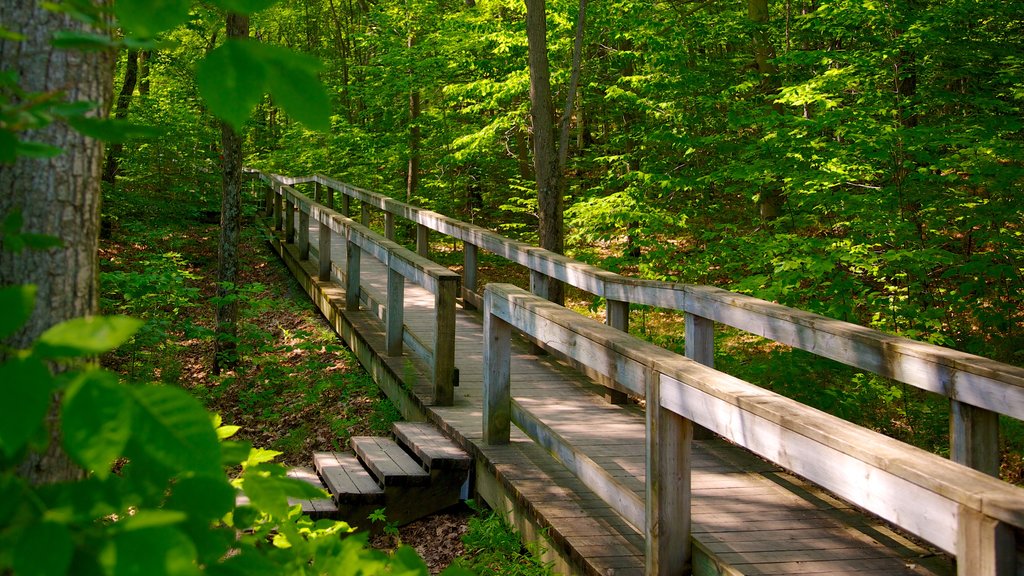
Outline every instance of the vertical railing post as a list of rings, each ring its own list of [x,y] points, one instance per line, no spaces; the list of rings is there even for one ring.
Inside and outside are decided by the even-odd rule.
[[[628,333],[629,329],[629,302],[610,299],[606,299],[606,324],[618,330]],[[612,404],[625,404],[627,401],[627,394],[614,388],[606,387],[605,397],[608,402]]]
[[[275,194],[273,184],[269,184],[266,188],[265,193],[264,217],[269,217],[273,215],[274,200]]]
[[[318,260],[319,268],[318,279],[323,282],[331,281],[332,262],[331,257],[332,243],[331,238],[332,230],[325,221],[326,215],[319,212],[318,219],[319,224],[318,245]]]
[[[400,356],[403,351],[404,297],[405,279],[394,267],[391,261],[393,254],[389,252],[387,291],[386,353],[390,356]]]
[[[421,256],[428,257],[429,249],[429,228],[426,226],[421,224],[417,224],[416,235],[416,252]]]
[[[306,206],[307,210],[303,210],[300,205],[299,210],[298,248],[300,260],[304,261],[309,259],[309,235],[310,231],[309,218],[309,214],[308,210],[313,208]]]
[[[645,525],[646,571],[647,576],[661,576],[688,574],[691,562],[691,442],[693,438],[693,422],[661,406],[661,373],[650,367],[646,372],[646,502]]]
[[[956,546],[956,563],[958,576],[1014,576],[1019,573],[1016,536],[1012,527],[971,508],[961,505],[957,516],[958,522],[958,530]]]
[[[492,302],[495,297],[491,289],[486,289],[484,296],[484,308],[483,312],[484,330],[483,367],[483,441],[487,444],[508,444],[510,440],[511,422],[510,370],[511,350],[511,327],[508,323],[492,314]]]
[[[285,239],[286,243],[291,244],[295,243],[295,201],[290,195],[285,197]]]
[[[456,299],[460,283],[460,277],[453,275],[438,277],[438,290],[435,296],[435,317],[436,335],[434,345],[433,366],[434,404],[438,406],[452,406],[454,401],[455,345],[456,317],[455,313]]]
[[[350,213],[351,199],[349,195],[343,191],[341,191],[342,195],[341,200],[341,212],[345,217],[350,217]]]
[[[314,201],[321,204],[323,199],[322,194],[322,185],[319,181],[314,181]]]
[[[479,262],[478,261],[479,250],[477,246],[468,242],[463,242],[464,257],[463,280],[462,293],[464,309],[471,310],[477,308],[470,300],[476,295]]]
[[[359,245],[354,242],[352,237],[354,233],[352,228],[348,228],[346,236],[347,275],[346,282],[346,310],[351,311],[358,311],[360,304],[360,282],[361,256],[362,250]]]
[[[1000,464],[999,441],[999,418],[997,413],[950,399],[950,458],[956,462],[998,478]]]
[[[361,224],[367,227],[371,226],[370,225],[371,217],[370,205],[365,201],[361,201]]]
[[[275,188],[274,207],[273,218],[275,231],[281,231],[283,224],[283,213],[282,198],[283,190],[281,185],[275,183],[274,188]]]
[[[331,186],[327,186],[325,190],[326,198],[326,204],[332,211],[335,207],[335,191]]]
[[[396,231],[395,226],[395,215],[388,211],[384,211],[385,227],[385,236],[388,240],[395,241],[395,235]]]
[[[685,329],[685,356],[699,363],[712,368],[714,367],[714,321],[685,311],[684,315]],[[714,434],[702,426],[694,425],[694,438],[703,440],[712,438]]]

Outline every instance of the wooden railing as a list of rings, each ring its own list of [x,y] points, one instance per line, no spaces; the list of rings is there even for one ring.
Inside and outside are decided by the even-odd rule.
[[[690,444],[696,423],[767,459],[806,478],[957,557],[959,576],[1015,575],[1024,572],[1024,560],[1019,550],[1024,544],[1024,490],[948,460],[871,431],[710,368],[582,316],[509,284],[488,284],[484,298],[484,386],[483,431],[487,444],[508,443],[513,422],[556,456],[589,487],[645,535],[648,574],[680,574],[689,562],[690,520]],[[510,342],[513,328],[604,375],[646,401],[646,496],[640,497],[530,414],[528,408],[513,400],[510,393]]]
[[[713,367],[714,323],[720,323],[950,398],[950,459],[995,476],[999,470],[998,414],[1024,420],[1024,369],[939,346],[918,342],[713,287],[628,278],[519,241],[508,239],[495,232],[322,176],[316,175],[284,180],[287,184],[314,183],[317,198],[326,197],[328,206],[334,206],[336,192],[340,194],[342,214],[348,215],[351,198],[359,201],[363,223],[368,224],[371,208],[384,211],[385,236],[394,240],[395,216],[407,219],[417,224],[417,253],[426,256],[430,230],[464,242],[464,268],[461,293],[465,306],[480,307],[483,301],[477,290],[478,251],[482,249],[529,268],[534,278],[538,275],[548,276],[606,299],[606,324],[627,332],[629,304],[646,305],[685,312],[685,356]],[[621,389],[611,398],[622,400]]]
[[[455,307],[461,276],[388,239],[332,209],[334,198],[328,197],[328,206],[319,203],[320,193],[313,200],[291,187],[302,180],[259,172],[259,177],[268,184],[266,203],[267,215],[272,216],[275,230],[284,231],[285,243],[297,244],[300,260],[309,259],[311,251],[309,235],[311,221],[319,224],[318,245],[316,252],[320,281],[330,281],[332,277],[331,245],[333,236],[343,239],[346,252],[346,268],[338,273],[345,283],[346,309],[352,311],[359,310],[361,302],[372,303],[372,297],[361,286],[362,253],[366,252],[388,268],[386,303],[378,313],[385,322],[386,354],[397,357],[403,353],[403,344],[423,359],[430,368],[435,405],[445,406],[453,404],[455,372]],[[436,336],[433,346],[422,342],[404,324],[404,289],[406,278],[434,294]]]

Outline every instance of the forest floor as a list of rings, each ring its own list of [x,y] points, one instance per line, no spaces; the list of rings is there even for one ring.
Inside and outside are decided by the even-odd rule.
[[[126,313],[147,320],[146,327],[127,345],[103,358],[104,364],[132,381],[179,385],[191,391],[211,412],[220,413],[225,423],[243,427],[236,437],[249,441],[255,446],[280,451],[279,463],[310,466],[313,451],[346,450],[349,436],[365,434],[387,434],[398,413],[308,299],[254,226],[243,231],[239,285],[244,288],[238,346],[242,360],[235,369],[217,375],[212,372],[214,311],[210,303],[215,294],[219,226],[213,223],[197,224],[189,218],[168,218],[165,213],[162,218],[122,218],[109,239],[102,240],[100,254],[104,313]],[[400,528],[399,533],[374,536],[372,544],[385,550],[401,543],[415,547],[435,574],[462,556],[461,563],[472,565],[482,550],[472,549],[469,558],[463,540],[472,519],[480,514],[462,505]],[[488,530],[505,530],[499,519],[491,518]]]

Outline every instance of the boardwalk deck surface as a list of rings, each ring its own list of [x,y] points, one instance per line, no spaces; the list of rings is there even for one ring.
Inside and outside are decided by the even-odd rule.
[[[950,559],[934,554],[840,500],[721,439],[694,441],[692,482],[693,502],[694,569],[699,574],[954,574]],[[489,446],[482,443],[482,323],[479,314],[458,309],[457,316],[456,361],[461,376],[453,407],[431,407],[426,386],[412,386],[428,417],[477,458],[478,475],[484,466],[497,480],[512,505],[531,514],[534,525],[545,531],[552,545],[566,549],[574,570],[603,575],[644,574],[643,533],[632,527],[566,469],[516,429],[509,446]],[[549,356],[536,356],[522,343],[512,350],[512,396],[527,410],[643,498],[645,481],[643,410],[635,404],[613,405],[604,401],[601,388]],[[405,323],[424,343],[433,343],[433,295],[407,281],[405,291]],[[386,303],[386,269],[366,253],[361,259],[363,291],[375,302]],[[383,350],[383,331],[365,312],[348,313],[361,336]],[[331,251],[336,270],[345,270],[343,246],[336,240]],[[310,227],[311,258],[316,258],[318,227]],[[292,246],[283,250],[286,260],[296,253]]]

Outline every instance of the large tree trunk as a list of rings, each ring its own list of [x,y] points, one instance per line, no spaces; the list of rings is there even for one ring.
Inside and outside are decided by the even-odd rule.
[[[526,0],[527,12],[526,20],[530,82],[531,113],[533,125],[534,157],[535,178],[538,196],[539,236],[541,247],[559,253],[564,253],[564,240],[562,184],[555,139],[554,112],[552,102],[546,40],[546,14],[545,0]],[[531,281],[535,293],[557,303],[564,302],[564,291],[561,282],[534,272]]]
[[[97,255],[101,172],[103,155],[102,143],[77,133],[64,123],[56,123],[21,135],[23,139],[49,144],[63,149],[64,153],[49,159],[19,158],[14,165],[0,168],[0,219],[17,209],[23,211],[24,231],[58,237],[63,246],[43,251],[27,250],[14,254],[5,250],[0,258],[0,285],[35,284],[38,290],[35,309],[25,326],[3,343],[18,348],[25,348],[47,328],[69,319],[97,313]],[[72,17],[42,9],[37,2],[0,2],[0,21],[6,29],[25,35],[24,41],[0,41],[0,69],[16,73],[24,90],[36,93],[64,93],[67,100],[100,103],[98,114],[107,114],[113,85],[112,53],[103,51],[80,52],[53,49],[49,40],[58,29],[81,33],[96,31]],[[18,472],[32,483],[47,483],[75,479],[83,474],[62,451],[54,411],[51,415],[51,441],[45,453],[29,455]]]
[[[123,83],[116,102],[114,117],[118,120],[127,120],[128,112],[139,74],[139,50],[129,50],[127,54],[125,73]],[[120,156],[123,150],[123,143],[116,142],[110,145],[107,155],[102,180],[113,186],[119,171]]]
[[[238,262],[238,250],[241,227],[242,149],[242,136],[225,122],[221,122],[223,167],[221,227],[219,246],[218,285],[217,293],[219,298],[216,310],[216,332],[213,371],[218,375],[223,369],[236,367],[238,361],[237,340],[238,304],[237,300]],[[249,34],[249,20],[247,16],[232,13],[227,16],[227,38],[246,38]]]

